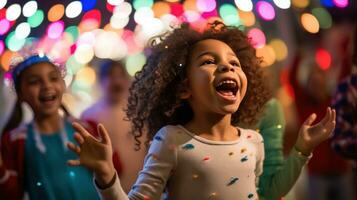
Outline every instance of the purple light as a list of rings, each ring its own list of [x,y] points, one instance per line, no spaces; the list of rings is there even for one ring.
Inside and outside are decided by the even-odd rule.
[[[47,30],[47,34],[49,38],[54,39],[59,38],[63,32],[64,28],[64,22],[62,21],[56,21],[58,22],[54,22],[49,25]]]
[[[216,1],[214,0],[197,0],[196,5],[199,11],[204,12],[209,12],[213,11],[216,7]]]
[[[4,48],[4,43],[1,39],[0,42],[0,56],[3,52],[5,47]]]
[[[266,38],[264,34],[261,30],[257,28],[254,28],[248,31],[248,38],[251,38],[251,43],[254,48],[259,48],[263,47],[266,43]]]
[[[333,0],[333,3],[337,6],[335,7],[344,8],[348,6],[348,0]]]
[[[274,19],[275,17],[275,11],[273,7],[270,3],[263,1],[259,1],[256,5],[256,9],[259,15],[265,20],[269,21]]]
[[[5,35],[3,34],[7,33],[10,28],[10,23],[7,19],[3,19],[1,20],[0,21],[0,35]]]

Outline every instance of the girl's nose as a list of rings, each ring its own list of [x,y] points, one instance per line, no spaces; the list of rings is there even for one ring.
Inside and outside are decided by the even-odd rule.
[[[234,67],[229,64],[225,64],[227,63],[218,65],[218,71],[221,72],[227,72],[231,71],[234,72],[235,71]]]

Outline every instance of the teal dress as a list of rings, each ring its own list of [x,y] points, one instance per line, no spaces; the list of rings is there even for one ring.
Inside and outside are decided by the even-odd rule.
[[[276,99],[272,99],[266,104],[265,113],[258,124],[258,128],[264,140],[265,159],[263,163],[263,173],[259,179],[258,192],[260,200],[276,200],[287,194],[294,185],[300,174],[302,169],[311,157],[307,157],[300,154],[293,148],[293,149],[287,159],[284,159],[283,150],[283,137],[285,125],[285,121],[282,107]]]
[[[78,157],[73,152],[66,148],[61,133],[55,133],[48,135],[37,134],[39,135],[36,139],[36,132],[33,127],[33,124],[29,124],[28,127],[27,138],[25,146],[25,189],[31,199],[38,199],[55,200],[59,199],[68,200],[77,200],[82,199],[91,200],[100,199],[93,185],[92,175],[89,171],[82,167],[71,167],[66,164],[67,160],[71,159],[75,159]],[[74,130],[71,125],[67,120],[64,124],[65,128],[66,140],[73,142]],[[40,136],[42,146],[46,149],[44,151],[39,148],[38,140]]]

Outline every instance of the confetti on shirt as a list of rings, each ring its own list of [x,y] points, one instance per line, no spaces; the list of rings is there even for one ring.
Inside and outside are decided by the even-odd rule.
[[[231,177],[227,185],[228,186],[232,185],[238,181],[240,179],[236,177]]]
[[[244,162],[248,160],[248,158],[249,157],[245,156],[241,159],[241,162]]]
[[[187,144],[183,146],[182,149],[186,150],[190,150],[194,149],[194,145],[192,144]]]

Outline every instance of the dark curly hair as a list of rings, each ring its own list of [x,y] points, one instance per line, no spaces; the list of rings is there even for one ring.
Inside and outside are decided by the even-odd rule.
[[[142,70],[136,74],[132,85],[129,90],[128,106],[126,112],[128,118],[132,123],[132,128],[131,132],[135,138],[138,146],[140,149],[140,143],[139,139],[143,134],[143,132],[147,132],[147,141],[151,141],[156,132],[165,125],[170,125],[185,124],[193,118],[193,113],[191,108],[187,101],[180,99],[178,95],[183,82],[186,78],[187,68],[191,48],[198,42],[207,39],[215,39],[228,44],[237,56],[247,77],[248,83],[246,95],[242,101],[238,110],[232,114],[232,125],[243,124],[249,125],[256,122],[261,109],[271,95],[263,82],[263,74],[259,65],[261,61],[256,55],[255,51],[246,35],[236,27],[229,27],[216,22],[202,33],[193,29],[187,24],[183,24],[178,28],[174,29],[171,34],[166,34],[153,38],[148,48],[146,49],[149,54],[147,61]]]

